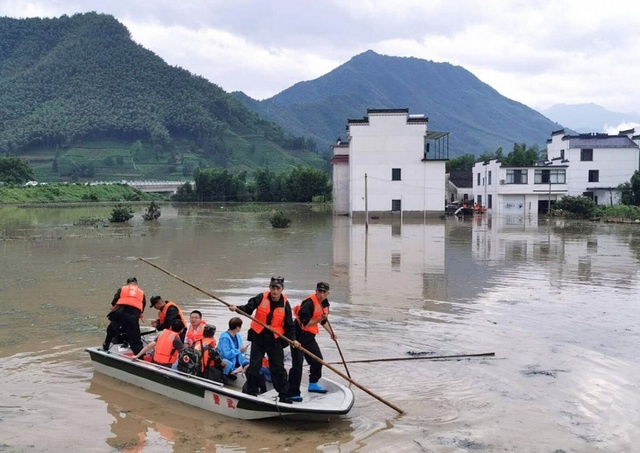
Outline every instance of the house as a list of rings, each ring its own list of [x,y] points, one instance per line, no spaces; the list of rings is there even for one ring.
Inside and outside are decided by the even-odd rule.
[[[451,170],[446,176],[447,183],[446,186],[446,197],[449,202],[466,201],[473,199],[473,172],[469,170]]]
[[[389,217],[396,216],[422,217],[442,215],[445,205],[445,164],[448,159],[448,132],[427,132],[428,119],[423,114],[409,114],[409,109],[368,109],[364,119],[348,119],[347,124],[347,141],[338,140],[332,147],[334,213],[338,215],[349,215],[355,218]]]
[[[565,135],[564,129],[552,133],[547,143],[547,160],[539,162],[532,166],[518,167],[505,166],[498,160],[475,163],[473,170],[473,195],[476,202],[491,212],[504,215],[522,215],[546,213],[555,202],[564,196],[586,196],[591,198],[598,204],[614,205],[620,203],[620,195],[617,191],[618,185],[627,182],[640,165],[639,136],[634,136],[634,130],[622,131],[618,135],[594,134]]]

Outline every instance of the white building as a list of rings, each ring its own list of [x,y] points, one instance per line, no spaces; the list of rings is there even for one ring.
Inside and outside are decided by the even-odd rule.
[[[388,217],[395,213],[405,216],[417,217],[441,215],[444,211],[445,199],[445,163],[448,158],[448,133],[427,132],[428,119],[423,115],[410,115],[407,109],[368,109],[366,118],[347,121],[348,136],[346,142],[339,141],[332,147],[334,214],[362,217],[367,213],[371,217]]]
[[[564,196],[586,196],[591,198],[598,204],[614,205],[620,202],[620,195],[617,191],[617,186],[628,181],[640,165],[639,136],[633,136],[634,130],[626,131],[614,136],[603,134],[582,134],[575,136],[565,135],[563,130],[552,133],[547,143],[548,160],[529,167],[509,167],[496,160],[476,163],[473,169],[473,190],[474,200],[489,211],[500,215],[534,215],[540,212],[546,213],[555,202]]]

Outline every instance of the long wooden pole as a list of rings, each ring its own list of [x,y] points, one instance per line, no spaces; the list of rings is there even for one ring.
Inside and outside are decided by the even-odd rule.
[[[384,358],[374,359],[355,360],[347,362],[352,364],[355,363],[363,363],[386,362],[399,361],[422,360],[451,359],[456,358],[490,357],[495,356],[495,352],[491,352],[487,353],[469,354],[436,356],[414,357]],[[338,364],[341,362],[329,362],[334,364]]]
[[[346,362],[338,342],[335,336],[334,330],[333,329],[327,318],[327,325],[330,331],[338,350],[340,356],[342,360],[342,364],[344,365],[345,369],[346,372],[349,378],[351,378],[351,376],[347,366],[347,362]]]
[[[334,367],[301,346],[298,348],[306,354],[329,369],[368,394],[396,411],[402,415],[406,413],[403,410],[374,393],[344,374]],[[141,257],[139,257],[140,260],[176,279],[229,307],[232,305],[216,296],[212,293],[203,289],[160,267]],[[235,309],[236,313],[240,314],[261,325],[293,346],[293,342],[285,336],[280,334],[267,325],[241,310]]]

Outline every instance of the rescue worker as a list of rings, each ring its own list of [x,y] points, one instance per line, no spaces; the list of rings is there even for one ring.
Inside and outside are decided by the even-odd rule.
[[[146,303],[146,298],[144,293],[138,286],[137,277],[131,277],[127,279],[127,284],[119,289],[115,294],[111,304],[113,308],[107,316],[110,322],[106,332],[106,336],[103,345],[103,350],[107,351],[109,348],[113,339],[121,332],[125,334],[133,353],[136,354],[143,348],[139,323],[138,319],[142,318]]]
[[[202,319],[202,313],[198,310],[194,310],[190,313],[189,324],[185,336],[185,344],[190,346],[194,344],[197,340],[201,340],[203,337],[203,331],[207,323]],[[213,339],[213,345],[215,348],[215,339]]]
[[[323,359],[321,351],[316,340],[316,336],[319,332],[319,325],[322,325],[335,342],[335,336],[327,324],[330,305],[328,299],[330,285],[325,282],[318,282],[315,293],[302,301],[301,305],[294,308],[296,336],[302,347],[321,359]],[[310,367],[308,392],[323,393],[328,391],[317,383],[322,375],[322,363],[306,355],[299,349],[291,347],[292,366],[289,372],[289,396],[294,401],[303,401],[300,392],[300,386],[302,375],[303,355]]]
[[[174,368],[177,366],[178,353],[185,347],[184,344],[180,338],[179,334],[184,331],[185,326],[181,319],[177,318],[172,321],[171,329],[166,329],[160,334],[156,340],[149,343],[132,358],[138,359],[150,350],[155,348],[152,354],[152,362],[164,366]]]
[[[159,312],[158,319],[151,321],[150,325],[160,331],[171,328],[172,324],[175,319],[180,319],[185,327],[187,324],[182,311],[178,305],[171,301],[165,301],[161,296],[157,295],[151,298],[150,303],[152,307],[156,308]],[[180,340],[184,341],[186,332],[182,331],[180,336]]]
[[[259,373],[265,352],[268,356],[274,389],[278,392],[280,403],[293,403],[288,396],[288,388],[287,373],[284,366],[284,357],[283,348],[287,346],[288,342],[275,333],[285,336],[291,340],[296,348],[301,345],[295,339],[295,328],[292,317],[291,308],[286,297],[282,294],[284,285],[284,277],[271,277],[269,289],[248,300],[246,305],[240,306],[230,305],[229,310],[234,311],[241,311],[249,315],[256,311],[255,318],[271,328],[273,332],[257,322],[252,320],[247,339],[252,342],[249,363],[246,373],[247,382],[243,388],[243,392],[253,395],[257,395],[259,391]]]

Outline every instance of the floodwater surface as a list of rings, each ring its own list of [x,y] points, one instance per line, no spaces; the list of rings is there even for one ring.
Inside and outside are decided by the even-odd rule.
[[[581,223],[514,218],[435,219],[422,222],[354,224],[348,219],[306,206],[286,206],[294,223],[286,230],[271,229],[268,212],[251,212],[245,206],[216,205],[164,205],[158,222],[143,222],[141,205],[128,225],[78,223],[79,218],[107,218],[112,207],[0,208],[0,451],[14,452],[195,452],[313,451],[334,452],[633,452],[640,441],[639,284],[640,226]],[[353,380],[404,411],[403,415],[354,386],[356,403],[347,417],[310,423],[281,420],[239,421],[197,409],[96,373],[84,348],[102,344],[112,294],[133,275],[148,296],[159,294],[178,303],[187,313],[196,308],[222,332],[232,314],[223,304],[137,259],[142,257],[227,302],[239,305],[267,288],[271,275],[285,276],[285,293],[296,306],[322,280],[331,283],[331,323],[346,361],[495,352],[495,357],[454,360],[412,360],[348,364]],[[325,360],[341,368],[337,346],[323,330],[318,338]],[[147,309],[144,325],[155,318],[155,309]],[[327,377],[343,380],[326,368]]]

